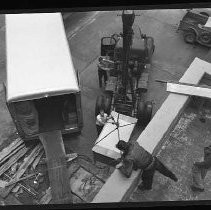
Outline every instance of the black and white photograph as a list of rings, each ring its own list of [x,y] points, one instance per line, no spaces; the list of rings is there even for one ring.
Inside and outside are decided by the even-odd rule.
[[[0,206],[28,206],[55,205],[73,208],[78,205],[91,207],[100,204],[135,204],[140,207],[147,205],[155,207],[157,203],[174,205],[211,200],[211,117],[211,3],[198,5],[160,6],[129,6],[89,8],[84,9],[76,8],[40,11],[1,12],[0,17]]]

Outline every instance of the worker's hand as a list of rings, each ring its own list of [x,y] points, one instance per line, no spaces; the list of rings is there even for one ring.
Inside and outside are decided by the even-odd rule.
[[[114,167],[117,169],[118,169],[124,164],[121,162]]]
[[[111,115],[110,114],[107,118],[107,120],[111,119],[114,120],[113,116]]]

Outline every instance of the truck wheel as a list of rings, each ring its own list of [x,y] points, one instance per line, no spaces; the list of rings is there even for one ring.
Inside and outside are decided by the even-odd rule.
[[[204,34],[203,32],[200,36],[200,40],[204,43],[207,44],[211,42],[211,33],[204,32]]]
[[[95,108],[95,115],[96,117],[99,113],[100,111],[100,109],[105,109],[104,98],[104,96],[102,95],[98,96],[97,96]]]
[[[188,43],[193,44],[196,40],[196,36],[195,32],[191,31],[186,31],[188,32],[184,32],[184,39],[186,43]]]

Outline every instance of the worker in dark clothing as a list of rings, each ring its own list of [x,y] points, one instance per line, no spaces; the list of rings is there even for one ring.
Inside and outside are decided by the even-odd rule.
[[[211,145],[209,146],[204,148],[204,161],[200,162],[195,162],[193,165],[192,171],[193,177],[193,183],[191,187],[192,187],[192,190],[197,191],[204,191],[204,185],[203,181],[205,177],[207,172],[211,167]]]
[[[106,86],[106,83],[110,74],[110,72],[114,67],[114,61],[112,61],[110,57],[107,54],[105,57],[101,57],[99,58],[98,69],[99,82],[99,86],[102,87],[102,79],[104,79],[104,83]]]
[[[102,63],[103,59],[102,57],[99,58],[98,71],[99,83],[100,89],[102,86],[102,81],[104,78],[104,84],[106,84],[107,80],[108,79],[106,69],[105,71],[104,67]]]
[[[162,174],[168,177],[176,182],[178,181],[177,177],[162,163],[155,157],[153,156],[149,153],[142,147],[136,142],[132,142],[132,143],[120,140],[116,146],[117,148],[123,152],[122,156],[119,161],[122,161],[115,167],[118,168],[128,179],[131,175],[133,170],[141,169],[143,170],[142,177],[142,183],[137,187],[141,190],[150,190],[152,187],[153,177],[156,170],[160,172]]]

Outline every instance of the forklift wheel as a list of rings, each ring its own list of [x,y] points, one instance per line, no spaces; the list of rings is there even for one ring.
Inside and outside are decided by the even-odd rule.
[[[102,109],[105,109],[104,98],[104,96],[102,95],[98,96],[97,95],[95,110],[95,115],[96,117],[99,113],[101,108]]]
[[[144,109],[145,105],[144,107],[144,102],[140,101],[142,102],[139,102],[137,110],[137,120],[138,118],[137,123],[139,125],[144,125],[143,121],[145,113],[144,115]]]
[[[109,116],[110,115],[111,109],[111,105],[112,97],[110,95],[106,95],[104,98],[104,102],[105,114],[106,112]]]
[[[152,54],[153,54],[155,50],[155,46],[153,46]]]
[[[152,115],[152,111],[153,105],[151,101],[147,101],[145,104],[145,115],[144,122],[145,126],[147,126],[151,119]]]
[[[184,32],[184,39],[186,43],[190,43],[191,44],[195,43],[196,39],[196,35],[194,31],[186,31],[188,32]]]
[[[137,124],[140,125],[144,126],[145,127],[147,126],[151,119],[152,113],[152,102],[148,101],[147,102],[143,103],[145,102],[140,102],[138,106],[138,114],[137,118],[138,118]]]

